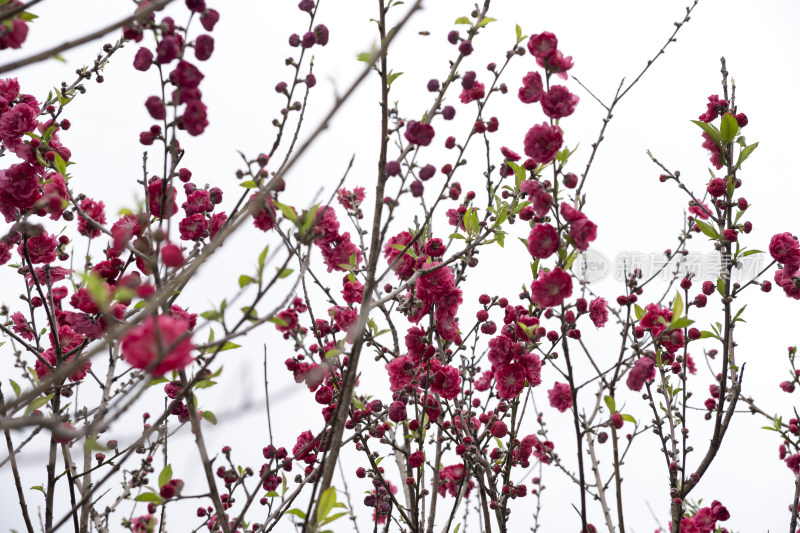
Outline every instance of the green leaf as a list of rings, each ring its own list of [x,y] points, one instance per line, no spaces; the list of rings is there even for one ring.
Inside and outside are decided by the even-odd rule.
[[[348,514],[347,512],[342,512],[334,515],[330,516],[321,522],[320,521],[320,525],[325,525],[330,523]]]
[[[286,514],[289,514],[294,515],[304,520],[305,520],[306,516],[304,512],[299,509],[295,508],[287,511],[286,510]]]
[[[255,181],[251,180],[248,180],[241,183],[240,182],[240,186],[247,189],[254,189],[258,187],[258,186]]]
[[[478,23],[477,27],[483,27],[487,25],[492,22],[496,21],[496,19],[489,17],[485,17]]]
[[[683,329],[689,326],[694,323],[694,321],[684,316],[672,321],[670,325],[670,329]]]
[[[757,147],[759,142],[756,142],[741,149],[736,165],[737,168],[740,168],[742,163],[746,160]]]
[[[140,502],[153,502],[158,504],[162,501],[159,495],[152,492],[147,492],[137,495],[134,499],[135,501]]]
[[[159,487],[163,487],[165,485],[172,479],[173,475],[171,465],[167,464],[160,473],[158,477],[158,481]]]
[[[763,253],[765,253],[763,251],[754,249],[753,250],[749,250],[745,251],[740,255],[743,257],[744,257],[756,254]]]
[[[13,380],[9,380],[12,388],[18,398],[21,394],[21,389],[19,385]]]
[[[393,73],[390,73],[387,79],[387,85],[391,86],[391,85],[397,78],[403,74],[403,72],[399,72],[397,73],[391,72]]]
[[[612,413],[616,412],[615,403],[615,402],[614,398],[609,395],[604,396],[604,401],[611,413]]]
[[[715,334],[709,331],[704,331],[706,330],[702,331],[701,330],[701,335],[700,337],[701,339],[706,338],[717,338],[719,337]]]
[[[731,113],[727,113],[722,116],[720,127],[721,142],[726,145],[731,142],[739,131],[739,127],[735,117]]]
[[[320,522],[325,519],[333,508],[333,507],[336,502],[336,492],[335,488],[331,486],[322,493],[319,500],[317,508],[317,522]]]
[[[220,317],[220,313],[215,310],[211,310],[200,313],[201,317],[207,320],[218,320]]]
[[[369,52],[363,52],[361,53],[360,53],[356,56],[358,61],[369,63],[371,62],[374,55],[373,53]]]
[[[278,267],[276,268],[278,279],[283,279],[287,277],[292,274],[293,270],[294,269],[285,268],[278,271]]]
[[[286,218],[294,223],[296,223],[298,219],[295,210],[291,207],[287,205],[281,203],[277,201],[273,201],[274,205],[281,211],[285,218]]]
[[[634,417],[628,414],[623,414],[622,416],[623,420],[636,424],[636,421]]]
[[[43,397],[39,397],[35,399],[27,406],[25,411],[25,415],[29,414],[33,411],[45,405],[53,398],[54,394],[51,394]]]
[[[243,288],[248,285],[252,283],[255,283],[256,281],[255,279],[247,275],[240,275],[238,281],[240,289],[241,288]]]
[[[217,384],[215,381],[206,379],[207,380],[202,380],[196,383],[194,387],[197,389],[202,389],[209,388]]]
[[[36,485],[38,486],[33,486],[29,488],[32,490],[36,490],[41,491],[44,495],[45,493],[44,487]]]
[[[518,25],[517,24],[515,29],[516,33],[516,42],[518,43],[522,41],[523,39],[522,34],[522,30],[520,26]]]
[[[464,16],[463,16],[456,19],[455,24],[465,24],[470,25],[472,24],[469,18]]]
[[[242,346],[229,341],[227,341],[216,351],[220,352],[238,348]]]
[[[335,356],[340,355],[341,351],[337,349],[330,349],[332,350],[328,350],[325,354],[325,359],[328,359]]]
[[[259,270],[262,270],[264,266],[265,260],[269,250],[269,245],[267,245],[261,253],[258,258],[258,264]]]
[[[744,320],[739,318],[747,306],[748,305],[744,305],[736,314],[733,319],[732,322],[736,322],[737,320],[741,321],[745,321]]]
[[[700,220],[695,220],[695,222],[698,226],[702,233],[710,238],[715,240],[719,240],[719,235],[713,227],[707,223]]]
[[[27,22],[30,22],[38,18],[38,16],[34,14],[24,11],[23,12],[18,14],[17,16],[23,20]]]
[[[454,530],[454,533],[458,533],[460,529],[461,523],[459,523]]]
[[[683,300],[681,296],[680,292],[677,292],[675,298],[673,302],[672,311],[672,320],[675,321],[680,317],[683,312],[684,308]]]
[[[644,309],[636,303],[634,306],[634,311],[637,321],[639,321],[644,317],[646,313]]]
[[[720,275],[717,280],[717,290],[720,294],[720,295],[724,297],[725,295],[725,283],[722,277]]]
[[[98,443],[97,439],[89,436],[90,437],[86,437],[84,444],[84,449],[90,451],[95,451],[106,452],[110,450]]]
[[[695,124],[699,127],[713,139],[719,147],[721,135],[720,132],[716,127],[711,124],[696,120],[690,121]]]
[[[213,412],[209,411],[203,411],[201,415],[201,417],[209,422],[214,425],[218,424],[217,423],[217,419]]]
[[[66,164],[64,160],[61,155],[56,152],[53,164],[57,172],[64,176],[66,173]]]

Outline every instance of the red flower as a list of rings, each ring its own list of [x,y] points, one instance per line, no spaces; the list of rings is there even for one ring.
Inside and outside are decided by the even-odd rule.
[[[193,361],[190,352],[194,349],[189,332],[189,322],[164,315],[160,315],[156,317],[151,316],[144,319],[141,324],[124,335],[121,340],[121,348],[122,358],[135,368],[146,369],[152,365],[151,373],[158,377],[169,371],[182,369]]]
[[[579,102],[579,97],[569,92],[566,87],[559,85],[555,85],[541,98],[541,102],[544,113],[549,117],[555,119],[559,119],[571,115],[574,111],[575,107]]]
[[[540,272],[538,277],[531,285],[531,297],[532,301],[542,307],[550,307],[560,305],[564,299],[570,297],[572,293],[572,281],[569,274],[558,268],[551,271],[543,273]]]
[[[559,244],[558,234],[555,228],[548,224],[536,224],[531,231],[527,239],[528,245],[528,250],[533,257],[540,258],[547,258],[558,250]]]
[[[518,97],[520,101],[527,104],[536,102],[540,100],[543,93],[543,84],[541,76],[538,72],[528,72],[526,76],[523,77],[522,84],[518,92]]]
[[[536,34],[531,36],[527,44],[528,51],[535,57],[540,58],[548,57],[547,56],[557,49],[558,41],[557,37],[553,33],[545,31],[540,34]]]
[[[554,159],[556,154],[563,144],[562,130],[557,126],[552,126],[545,122],[541,124],[533,126],[527,133],[524,139],[524,153],[533,160],[536,164],[545,164],[550,162]]]
[[[410,121],[407,126],[404,136],[409,143],[421,146],[428,146],[433,138],[435,134],[433,127],[429,124],[414,121]]]
[[[630,371],[626,383],[629,389],[637,392],[641,390],[645,382],[655,378],[655,364],[654,360],[647,357],[640,357]]]
[[[494,375],[497,391],[497,397],[505,399],[512,399],[517,397],[522,390],[524,386],[526,376],[525,371],[519,363],[511,363],[494,371]]]
[[[596,298],[590,303],[589,307],[590,319],[597,328],[600,328],[604,326],[608,320],[607,300],[601,298]]]
[[[774,235],[771,240],[769,246],[770,255],[778,262],[785,265],[800,265],[800,244],[791,234],[787,232]]]
[[[563,412],[572,407],[573,404],[570,386],[564,383],[556,382],[551,390],[548,391],[548,396],[551,406],[559,410],[559,412]]]

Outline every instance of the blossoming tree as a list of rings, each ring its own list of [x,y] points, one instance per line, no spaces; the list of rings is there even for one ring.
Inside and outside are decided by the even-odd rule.
[[[599,295],[581,267],[600,232],[587,184],[614,113],[691,17],[696,1],[643,70],[605,104],[571,75],[575,60],[553,32],[517,25],[502,54],[503,60],[478,70],[471,58],[489,24],[496,23],[488,0],[436,37],[453,45],[447,68],[423,88],[430,100],[420,114],[401,112],[390,51],[423,2],[376,1],[373,17],[378,45],[359,56],[364,70],[308,132],[306,111],[318,85],[312,55],[338,34],[325,25],[318,1],[301,0],[303,31],[287,32],[289,56],[274,90],[283,100],[268,149],[247,155],[231,178],[211,187],[185,164],[187,138],[202,136],[212,119],[202,92],[214,82],[200,65],[215,58],[214,30],[221,17],[209,0],[174,1],[137,1],[132,14],[84,41],[115,33],[90,65],[46,95],[27,94],[25,77],[11,72],[71,47],[71,43],[0,67],[0,137],[4,162],[0,177],[0,209],[6,224],[0,244],[0,263],[10,265],[14,281],[5,286],[0,329],[5,337],[0,416],[17,513],[26,531],[208,531],[335,530],[432,531],[541,529],[543,476],[561,477],[573,485],[572,530],[622,532],[635,521],[623,494],[627,469],[644,468],[662,487],[656,519],[665,532],[723,532],[736,517],[708,487],[732,420],[745,408],[767,421],[797,489],[788,495],[790,532],[797,528],[800,458],[798,414],[772,412],[749,395],[735,337],[747,314],[741,300],[756,288],[800,300],[800,244],[790,231],[752,239],[742,167],[759,145],[743,136],[748,124],[722,60],[722,83],[695,122],[710,157],[710,178],[688,180],[650,154],[661,181],[685,193],[685,224],[655,273],[623,263],[623,286],[614,294]],[[131,66],[155,82],[143,106],[151,121],[125,133],[144,147],[139,205],[112,215],[103,199],[82,190],[79,153],[69,150],[71,102],[85,98],[89,80],[103,82],[109,60],[124,48],[135,48]],[[350,166],[325,200],[302,205],[289,200],[296,166],[363,80],[377,82],[380,138],[371,181],[349,178]],[[238,443],[211,450],[218,415],[203,406],[210,388],[229,377],[222,364],[228,353],[265,331],[281,336],[263,345],[268,437],[259,458],[240,453]],[[250,249],[251,272],[228,257],[239,291],[198,314],[186,303],[207,263],[238,232],[256,230],[265,243]],[[282,360],[280,378],[313,399],[315,407],[301,414],[307,431],[274,431],[266,367]],[[471,288],[489,254],[503,257],[519,239],[527,254],[518,295]],[[607,111],[582,167],[564,137],[576,107],[594,99]],[[35,29],[35,4],[10,0],[1,4],[0,48],[20,48]],[[691,238],[710,245],[721,265],[713,279],[699,280],[687,266]],[[489,107],[499,98],[527,122],[525,136],[507,138]],[[176,434],[191,434],[199,477],[174,469]],[[45,447],[42,484],[30,487],[19,465],[38,443]],[[767,254],[772,261],[744,281],[736,281],[746,257]],[[615,344],[593,345],[581,331],[617,328]],[[129,421],[132,413],[142,421],[125,441],[106,435]],[[788,349],[791,378],[779,385],[788,394],[797,386],[796,348]],[[625,463],[638,447],[654,458],[645,466]],[[507,66],[522,63],[527,73],[520,79],[508,77]],[[156,396],[159,412],[142,412],[141,404]],[[483,150],[477,165],[465,159],[476,144]],[[710,369],[711,383],[696,376],[702,363]],[[556,423],[568,431],[570,439],[554,436]],[[251,358],[249,372],[263,361]]]

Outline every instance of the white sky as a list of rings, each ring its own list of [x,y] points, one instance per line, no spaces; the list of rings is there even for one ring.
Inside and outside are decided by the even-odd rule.
[[[755,2],[702,0],[676,42],[619,105],[588,180],[586,214],[600,226],[593,248],[611,259],[624,250],[652,254],[675,246],[687,198],[673,186],[657,183],[659,171],[644,153],[649,149],[700,193],[707,178],[707,158],[697,127],[688,122],[704,112],[707,95],[720,92],[719,57],[724,55],[737,87],[737,104],[751,120],[745,131],[748,141],[761,143],[741,173],[754,231],[743,240],[752,248],[765,249],[773,233],[797,230],[796,204],[800,190],[792,162],[797,113],[800,4],[789,0]],[[213,58],[201,67],[206,76],[201,86],[209,111],[210,126],[200,138],[183,137],[187,165],[201,183],[223,187],[229,209],[237,188],[233,174],[241,161],[236,149],[252,156],[271,147],[279,101],[272,88],[290,74],[284,63],[288,33],[305,31],[306,16],[295,8],[296,2],[207,2],[221,13]],[[487,62],[501,63],[513,40],[515,23],[527,34],[550,30],[559,37],[559,48],[575,59],[574,74],[601,99],[609,102],[622,76],[632,79],[663,44],[684,12],[685,2],[566,1],[545,3],[496,1],[489,14],[496,19],[475,41],[476,51],[463,65],[485,82]],[[154,72],[138,73],[129,67],[137,46],[129,45],[112,60],[102,85],[87,83],[89,90],[66,109],[73,126],[61,139],[73,152],[75,187],[105,201],[110,215],[142,198],[133,181],[141,177],[141,151],[137,134],[151,124],[142,102],[158,88]],[[293,352],[270,331],[250,336],[242,349],[225,353],[223,382],[200,401],[221,416],[217,431],[205,430],[211,451],[230,443],[240,462],[260,466],[260,450],[266,443],[260,345],[269,341],[274,423],[281,429],[279,444],[289,447],[298,431],[322,427],[314,399],[294,384],[281,362]],[[733,517],[726,525],[738,531],[784,530],[794,484],[789,470],[777,458],[778,439],[760,428],[765,421],[744,414],[734,420],[717,461],[692,496],[726,503]],[[354,152],[357,156],[347,186],[367,185],[369,206],[377,159],[377,83],[369,79],[289,177],[284,201],[304,207],[319,189],[327,199]],[[790,413],[791,399],[776,387],[788,373],[784,347],[794,345],[799,303],[775,291],[769,295],[753,294],[738,338],[737,358],[747,362],[743,394],[754,395],[765,410]],[[454,20],[473,10],[470,1],[429,1],[396,40],[390,67],[405,74],[393,84],[392,98],[400,102],[400,112],[413,119],[431,104],[424,85],[432,76],[442,79],[456,50],[444,39]],[[318,86],[313,92],[306,121],[311,128],[363,67],[354,57],[375,42],[375,2],[323,0],[317,19],[332,30],[329,46],[313,48]],[[3,51],[0,63],[46,48],[128,14],[131,3],[117,0],[57,2],[48,0],[34,10],[38,15],[22,52]],[[667,479],[655,437],[642,436],[626,465],[624,492],[627,530],[640,533],[656,529],[645,502],[655,509],[661,525],[667,524]],[[249,273],[266,241],[262,232],[248,230],[227,244],[187,292],[185,301],[198,313],[234,291],[239,274]],[[461,320],[473,316],[477,295],[484,291],[513,298],[530,276],[525,251],[509,237],[505,255],[484,253],[466,288]],[[523,107],[514,96],[523,74],[536,68],[531,56],[514,59],[505,78],[510,94],[493,96],[486,113],[500,117],[494,152],[503,144],[522,153],[522,137],[529,127],[544,120],[538,105]],[[570,170],[581,173],[606,111],[572,80],[564,83],[582,99],[574,115],[562,121],[567,145],[581,144]],[[52,61],[16,72],[24,91],[43,99],[49,88],[74,78],[74,69],[90,62],[104,40],[65,53],[67,65]],[[552,468],[545,468],[542,531],[577,531],[580,523],[569,503],[577,503],[577,490]],[[452,92],[460,121],[435,123],[437,136],[424,156],[439,167],[453,158],[441,148],[445,136],[462,134],[474,109],[461,106]],[[0,530],[22,527],[8,467],[0,472]],[[562,458],[575,463],[571,418],[546,408],[546,417]],[[172,456],[173,471],[201,491],[204,481],[191,473],[198,460],[190,437],[174,440],[186,453]],[[111,433],[132,438],[140,412],[156,409],[162,400],[159,390]],[[584,325],[582,330],[599,354],[616,350],[618,335],[612,330],[596,334]],[[367,357],[364,376],[376,392],[386,389],[385,372]],[[695,404],[701,404],[712,375],[698,357]],[[25,487],[44,483],[44,465],[26,463],[22,468]],[[514,531],[527,529],[533,498],[514,506]],[[481,169],[456,175],[465,190],[483,191]],[[609,278],[592,286],[611,302],[622,291],[620,284]],[[650,420],[644,401],[630,394],[625,410],[639,419]],[[359,500],[367,482],[349,483],[357,513],[369,517]],[[703,450],[711,428],[695,424],[691,442]],[[545,373],[545,382],[537,393],[540,407],[555,376]],[[255,406],[241,417],[223,417],[248,401]],[[703,239],[695,238],[690,247],[703,253],[711,251]],[[592,507],[590,519],[599,529],[603,521],[598,507]],[[30,490],[27,496],[34,506],[42,502],[41,494]],[[525,226],[518,223],[510,237],[526,236]],[[7,304],[15,306],[16,288],[7,291]],[[480,162],[482,146],[466,158]],[[644,301],[656,300],[662,294],[654,289]],[[178,20],[184,20],[184,9],[172,9]],[[336,531],[348,531],[349,522],[341,521]],[[0,367],[3,376],[10,376],[10,364]],[[173,514],[172,529],[184,530]],[[336,288],[339,275],[326,278]],[[397,20],[406,5],[392,11]]]

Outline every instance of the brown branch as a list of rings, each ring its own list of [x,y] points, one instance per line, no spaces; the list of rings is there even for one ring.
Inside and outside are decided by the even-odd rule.
[[[5,73],[50,58],[55,55],[78,46],[102,37],[119,28],[138,20],[144,20],[154,11],[163,8],[173,0],[156,0],[154,3],[141,10],[137,10],[134,14],[77,39],[66,42],[28,57],[2,65],[0,65],[0,74]]]

